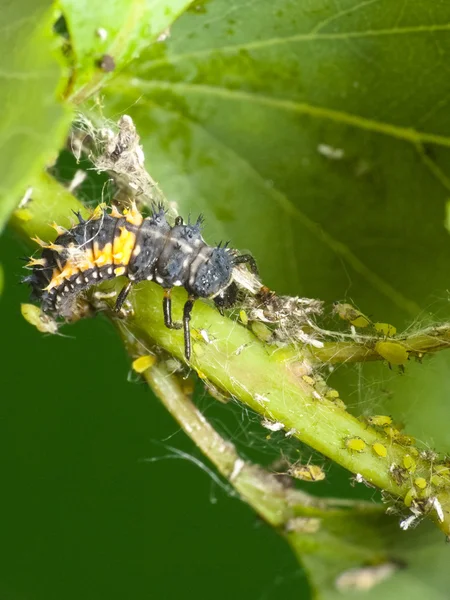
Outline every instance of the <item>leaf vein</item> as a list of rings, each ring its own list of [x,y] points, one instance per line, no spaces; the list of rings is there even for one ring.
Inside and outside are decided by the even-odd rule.
[[[246,102],[279,110],[296,113],[344,124],[357,128],[389,136],[415,144],[428,143],[446,147],[450,147],[450,137],[416,130],[415,128],[396,125],[391,123],[368,118],[355,114],[310,104],[309,103],[270,97],[245,91],[226,88],[204,84],[193,84],[181,82],[171,82],[160,80],[154,80],[148,81],[136,78],[132,78],[129,82],[132,86],[141,90],[149,91],[153,88],[178,90],[184,94],[194,94],[215,96],[226,100]],[[119,84],[122,90],[123,85]]]
[[[139,71],[147,71],[156,67],[167,64],[173,64],[181,61],[204,56],[210,54],[237,52],[243,50],[255,50],[292,43],[297,43],[315,41],[334,41],[356,39],[372,38],[386,36],[401,35],[432,34],[450,31],[450,22],[438,25],[425,25],[402,27],[394,27],[382,29],[359,31],[320,33],[311,32],[307,33],[301,33],[290,36],[282,37],[276,37],[263,40],[259,40],[243,43],[226,45],[215,48],[208,48],[191,52],[172,55],[145,62],[141,62],[139,66]]]

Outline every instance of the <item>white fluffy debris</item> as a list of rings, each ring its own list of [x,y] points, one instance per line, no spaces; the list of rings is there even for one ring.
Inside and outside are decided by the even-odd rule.
[[[234,463],[232,472],[231,473],[229,479],[230,482],[232,482],[238,477],[245,465],[245,463],[242,459],[238,458]]]
[[[28,187],[18,206],[19,209],[24,208],[30,200],[32,196],[33,189],[32,187]]]
[[[75,173],[67,188],[69,192],[74,192],[85,180],[87,176],[87,175],[86,171],[79,169],[75,171]]]
[[[415,523],[417,519],[416,515],[410,515],[410,516],[404,519],[400,522],[400,528],[405,531],[409,529]]]
[[[444,514],[441,503],[439,501],[436,497],[433,497],[429,500],[431,500],[432,506],[436,512],[439,520],[441,522],[445,521],[444,520]]]
[[[301,517],[293,517],[287,521],[285,529],[287,533],[295,532],[296,533],[313,534],[318,532],[320,528],[321,524],[321,519],[317,518]]]
[[[289,438],[290,437],[295,436],[293,435],[297,434],[297,430],[295,428],[291,428],[285,433],[285,437]]]
[[[170,28],[167,28],[161,32],[157,38],[156,42],[163,42],[167,40],[170,36],[171,35]]]
[[[261,421],[261,425],[265,428],[273,432],[276,432],[281,430],[285,427],[283,423],[270,421],[269,419],[264,419]]]
[[[314,299],[285,296],[279,296],[269,291],[263,294],[259,293],[261,289],[260,281],[247,271],[244,277],[239,269],[238,275],[234,277],[239,286],[250,291],[253,295],[246,298],[243,304],[249,321],[257,321],[273,325],[273,342],[280,346],[298,343],[319,348],[323,347],[323,343],[318,337],[318,333],[311,328],[311,320],[323,313],[323,302]]]
[[[117,126],[98,128],[84,116],[80,117],[71,140],[72,152],[79,157],[82,152],[91,160],[97,172],[106,172],[110,174],[118,189],[114,200],[127,204],[131,199],[141,205],[150,206],[154,203],[163,202],[164,198],[156,183],[145,168],[145,157],[135,125],[130,116],[124,114],[120,119]]]
[[[341,160],[344,156],[344,150],[340,148],[336,148],[331,146],[327,144],[318,144],[317,149],[318,153],[327,158],[331,160]]]
[[[100,38],[101,41],[105,41],[107,39],[108,35],[108,33],[106,29],[102,27],[98,27],[100,28],[97,28],[96,32],[95,32],[98,38]]]

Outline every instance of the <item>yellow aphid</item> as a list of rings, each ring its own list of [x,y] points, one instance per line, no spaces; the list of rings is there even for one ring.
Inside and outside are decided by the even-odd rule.
[[[288,471],[289,475],[297,479],[305,481],[312,481],[310,482],[325,480],[325,474],[322,468],[316,465],[293,465]]]
[[[408,470],[410,473],[414,473],[416,469],[416,462],[412,456],[408,454],[403,457],[403,464],[404,468]]]
[[[339,393],[338,391],[334,389],[331,389],[327,391],[325,395],[327,399],[333,400],[339,397]]]
[[[408,359],[408,353],[405,347],[401,343],[392,341],[378,341],[375,345],[375,351],[387,361],[393,365],[402,365],[406,363]]]
[[[346,303],[336,303],[334,306],[334,312],[342,319],[346,321],[351,323],[353,326],[362,328],[366,327],[371,324],[370,319],[350,304]]]
[[[405,506],[409,507],[412,505],[413,501],[417,496],[416,490],[414,488],[410,488],[406,494],[404,498],[404,502]]]
[[[448,479],[437,474],[433,474],[431,478],[431,483],[436,487],[441,487],[448,484]]]
[[[33,217],[32,213],[27,209],[26,208],[22,208],[14,211],[14,216],[18,219],[24,222],[30,221]]]
[[[396,442],[403,446],[412,446],[416,441],[414,437],[409,435],[399,434],[395,439]]]
[[[140,374],[144,372],[151,367],[156,363],[156,357],[151,355],[145,355],[133,360],[132,367],[135,372]]]
[[[271,330],[265,325],[260,322],[256,321],[252,323],[251,327],[253,332],[260,340],[264,342],[268,342],[271,338],[272,334]]]
[[[387,451],[386,447],[382,444],[378,442],[377,442],[372,445],[372,448],[375,454],[380,457],[386,457],[387,455]]]
[[[347,407],[345,403],[338,397],[336,399],[335,397],[332,401],[335,407],[339,408],[343,410],[346,410]]]
[[[199,357],[203,356],[205,352],[201,344],[195,342],[192,347],[194,354]]]
[[[367,417],[367,422],[371,425],[383,427],[392,424],[392,419],[390,416],[380,415],[375,415],[373,416]]]
[[[247,314],[244,310],[240,310],[239,315],[240,319],[243,324],[243,325],[247,326],[248,324],[248,318]]]
[[[194,328],[191,332],[191,336],[193,340],[195,340],[199,341],[203,340],[203,339],[199,330],[195,329]]]
[[[391,337],[395,335],[397,331],[396,327],[390,324],[386,323],[378,323],[378,322],[373,325],[376,331],[388,337]]]
[[[435,472],[443,477],[448,477],[450,474],[450,469],[448,466],[442,465],[434,465],[434,470]]]
[[[351,451],[360,453],[364,451],[366,447],[366,445],[365,441],[358,437],[353,437],[355,438],[347,438],[345,441],[345,447],[349,450]]]
[[[414,481],[415,486],[422,490],[426,488],[427,484],[427,482],[425,478],[421,477],[417,477]]]
[[[313,386],[314,386],[315,382],[315,380],[311,377],[307,375],[303,375],[302,378],[308,385]]]
[[[394,440],[396,440],[400,435],[401,437],[401,432],[397,429],[394,427],[390,426],[386,426],[385,428],[384,426],[384,430],[389,437]]]
[[[54,319],[48,315],[42,312],[40,308],[34,305],[30,304],[21,304],[21,312],[24,319],[34,326],[41,332],[44,333],[56,334],[58,330],[58,325]]]

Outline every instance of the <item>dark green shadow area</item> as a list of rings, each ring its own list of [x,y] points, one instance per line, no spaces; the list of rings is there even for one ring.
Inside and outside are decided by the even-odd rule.
[[[19,284],[22,264],[18,257],[28,252],[8,233],[0,240],[0,254],[5,273],[5,287],[0,303],[2,350],[0,421],[0,471],[3,479],[0,506],[2,517],[2,554],[0,562],[0,598],[27,600],[97,600],[101,598],[164,599],[193,598],[203,600],[227,598],[264,600],[309,597],[308,585],[286,543],[256,517],[248,507],[219,488],[205,473],[186,460],[165,460],[149,463],[142,459],[168,454],[165,443],[205,461],[144,385],[128,382],[129,362],[111,325],[99,317],[63,329],[68,338],[41,335],[21,318],[20,303],[28,301],[28,291]]]

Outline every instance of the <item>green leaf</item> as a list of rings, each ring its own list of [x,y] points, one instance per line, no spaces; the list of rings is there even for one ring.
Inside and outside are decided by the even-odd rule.
[[[109,73],[126,65],[132,58],[136,58],[142,50],[161,35],[165,37],[169,33],[165,31],[190,3],[186,0],[112,0],[108,2],[94,2],[86,0],[60,0],[60,4],[67,25],[72,53],[73,69],[72,81],[66,93],[72,101],[79,103],[101,88],[110,77]]]
[[[0,118],[0,229],[25,192],[30,181],[42,168],[55,158],[64,138],[69,122],[70,114],[58,103],[56,94],[62,73],[51,49],[55,42],[52,30],[52,14],[48,9],[50,2],[31,0],[10,1],[4,0],[0,4],[2,19],[0,42],[0,104],[2,108]]]
[[[183,206],[215,213],[236,245],[253,249],[268,285],[331,300],[350,292],[367,311],[374,307],[387,316],[415,317],[433,290],[442,290],[442,274],[450,256],[450,247],[444,225],[444,206],[450,187],[435,172],[450,154],[450,120],[439,103],[450,91],[450,83],[440,66],[450,54],[450,7],[429,8],[429,3],[417,2],[404,15],[387,0],[356,4],[348,0],[340,8],[321,1],[293,4],[284,0],[259,2],[257,12],[254,4],[238,3],[239,9],[229,14],[226,0],[207,3],[203,14],[187,13],[177,22],[164,49],[153,46],[113,90],[126,95],[126,101],[139,98],[138,105],[129,109],[143,134],[149,165],[168,193],[177,197]],[[407,262],[426,269],[430,255],[436,261],[425,286],[403,268]],[[259,231],[249,225],[252,218],[257,219]],[[432,206],[423,199],[432,194],[435,199]]]
[[[204,212],[208,218],[206,235],[209,240],[230,239],[235,247],[250,250],[257,259],[265,283],[279,292],[317,297],[329,302],[348,298],[373,319],[394,324],[399,331],[414,320],[430,321],[430,311],[442,318],[448,315],[447,296],[450,247],[445,226],[446,204],[450,188],[450,118],[447,105],[450,94],[450,82],[444,67],[450,60],[450,6],[417,0],[405,6],[387,0],[356,3],[349,0],[337,4],[314,0],[305,4],[284,0],[236,3],[231,11],[227,0],[214,0],[184,14],[173,27],[171,37],[165,44],[154,44],[112,84],[105,101],[107,115],[128,111],[134,118],[143,141],[148,167],[168,197],[178,201],[182,213]],[[357,381],[360,412],[388,411],[421,440],[449,450],[445,394],[437,381],[450,379],[449,358],[443,356],[432,365],[406,366],[415,383],[407,389],[397,377],[394,397],[390,391],[393,374],[384,366],[367,369]],[[338,374],[334,381],[344,398],[355,391],[355,383]],[[426,389],[426,420],[418,409],[423,401]],[[348,403],[358,404],[354,395]]]
[[[205,212],[207,219],[206,237],[210,242],[230,238],[234,247],[250,250],[256,257],[265,283],[277,292],[316,297],[328,301],[348,299],[376,321],[393,323],[399,331],[417,318],[418,324],[448,317],[447,297],[450,248],[445,222],[450,185],[450,82],[445,69],[450,60],[450,5],[419,0],[407,3],[384,0],[294,3],[288,0],[262,0],[257,2],[213,0],[179,18],[167,43],[153,45],[109,86],[104,102],[107,116],[128,112],[134,119],[142,138],[148,168],[170,200],[177,201],[182,214]],[[403,378],[382,364],[338,373],[331,382],[355,412],[390,414],[420,440],[423,448],[432,445],[442,452],[449,451],[447,383],[450,379],[450,357],[442,355],[414,365],[408,364]],[[415,597],[445,598],[448,581],[440,538],[419,527],[417,533],[392,531],[411,565],[370,594],[398,598],[406,591]],[[323,597],[336,597],[325,560],[314,561],[302,548],[300,552]]]
[[[312,586],[321,600],[338,600],[349,597],[353,600],[378,600],[382,598],[388,600],[407,597],[413,600],[443,600],[447,597],[448,583],[447,566],[448,562],[447,549],[441,537],[430,523],[424,523],[416,529],[405,533],[396,528],[392,520],[380,514],[371,516],[351,509],[347,515],[339,514],[326,516],[321,520],[320,529],[315,535],[301,534],[290,535],[289,540],[293,549],[309,574]],[[368,585],[367,568],[382,566],[387,568],[385,578]],[[354,585],[337,589],[340,581],[343,586],[346,574],[347,581],[351,578]],[[356,581],[359,576],[359,585],[367,584],[367,589],[356,589]]]
[[[71,192],[49,174],[42,171],[31,183],[30,188],[31,192],[29,201],[25,207],[14,211],[9,224],[31,245],[30,238],[37,236],[44,241],[52,241],[56,236],[56,230],[50,225],[54,223],[60,226],[70,228],[76,220],[73,212],[80,212],[87,218],[90,213]]]

